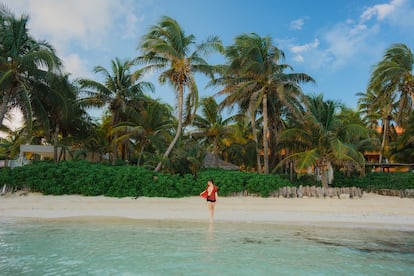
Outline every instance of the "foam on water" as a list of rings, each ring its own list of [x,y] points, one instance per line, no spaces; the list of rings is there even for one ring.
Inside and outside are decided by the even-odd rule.
[[[173,275],[330,275],[414,275],[414,232],[367,229],[347,229],[307,226],[287,226],[271,224],[237,223],[216,223],[212,225],[201,222],[167,221],[149,221],[106,218],[74,218],[56,220],[4,221],[0,222],[0,275]]]

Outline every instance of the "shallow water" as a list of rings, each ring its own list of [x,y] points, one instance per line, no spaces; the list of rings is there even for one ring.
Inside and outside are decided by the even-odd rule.
[[[225,275],[414,275],[414,232],[407,232],[382,230],[323,228],[300,226],[286,226],[271,224],[233,223],[216,223],[212,225],[199,222],[151,221],[120,219],[78,219],[15,221],[17,220],[0,221],[0,275],[208,275],[212,274]]]

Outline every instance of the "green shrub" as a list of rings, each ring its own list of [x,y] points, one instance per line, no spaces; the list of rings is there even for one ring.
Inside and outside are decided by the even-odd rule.
[[[334,181],[332,186],[337,187],[349,187],[353,186],[362,188],[368,192],[383,189],[399,190],[404,189],[414,189],[414,177],[413,173],[409,172],[394,172],[390,173],[382,172],[369,172],[363,177],[352,176],[348,177],[343,174],[337,171],[334,176]]]
[[[274,174],[268,175],[249,172],[229,171],[218,169],[209,169],[199,171],[196,177],[190,174],[178,175],[155,173],[142,167],[122,165],[114,166],[106,164],[98,164],[85,161],[67,161],[58,163],[46,162],[37,162],[33,164],[12,169],[6,168],[0,169],[0,186],[7,185],[19,189],[27,187],[36,192],[55,195],[70,194],[80,194],[88,196],[104,195],[114,197],[136,197],[140,196],[157,197],[175,197],[196,196],[205,189],[209,179],[213,179],[219,190],[219,196],[230,196],[241,192],[266,197],[276,190],[281,187],[303,185],[308,182],[314,185],[314,178],[305,178],[300,182],[291,183],[285,178]],[[353,186],[360,187],[367,191],[378,189],[414,189],[414,178],[412,173],[370,173],[363,177],[347,177],[340,173],[335,173],[333,186],[340,187]]]

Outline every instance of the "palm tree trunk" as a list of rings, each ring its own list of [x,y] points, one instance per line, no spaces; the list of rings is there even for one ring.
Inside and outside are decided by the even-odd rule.
[[[383,156],[385,152],[386,148],[388,144],[389,130],[389,118],[385,118],[384,121],[384,125],[383,136],[381,145],[381,149],[379,158],[379,162],[381,165],[383,158]],[[383,170],[382,168],[381,166],[381,170]]]
[[[139,166],[141,162],[142,157],[144,150],[145,146],[142,146],[142,147],[139,153],[137,161],[137,166]]]
[[[290,182],[293,182],[294,179],[293,178],[295,170],[295,163],[292,159],[292,161],[289,161],[289,176]]]
[[[409,93],[411,100],[411,107],[414,108],[414,91],[413,87],[410,87]],[[414,86],[414,83],[413,84]]]
[[[54,162],[57,162],[58,160],[58,151],[57,153],[58,139],[59,130],[60,128],[58,123],[57,123],[55,128],[54,137]]]
[[[116,141],[117,141],[117,137],[118,137],[116,133],[112,135],[112,155],[112,164],[116,164],[115,163],[118,158],[118,145]],[[116,127],[115,126],[118,120],[118,115],[116,112],[113,114],[112,123],[112,127]]]
[[[264,160],[264,173],[267,174],[269,173],[269,169],[268,140],[269,135],[268,134],[268,118],[267,101],[267,97],[266,93],[263,97],[263,140]]]
[[[213,146],[214,144],[214,153],[215,163],[215,167],[218,168],[219,166],[218,148],[217,138],[218,140],[217,135],[214,139]]]
[[[257,134],[255,126],[255,113],[252,109],[250,112],[251,112],[250,117],[251,121],[253,138],[255,142],[256,153],[257,165],[257,172],[260,173],[261,173],[261,165],[260,150],[258,146],[259,145],[258,140]]]
[[[123,160],[127,160],[127,149],[126,142],[122,142],[124,143],[121,143],[121,159]]]
[[[179,87],[178,107],[178,124],[176,134],[173,140],[170,144],[163,156],[163,159],[167,158],[171,152],[181,135],[182,130],[183,112],[183,96],[184,92],[182,83]],[[157,165],[155,169],[153,170],[156,172],[160,171],[162,166],[162,159]]]
[[[323,189],[324,188],[328,188],[328,183],[326,175],[326,166],[323,162],[319,168],[320,173],[321,177],[321,181]]]

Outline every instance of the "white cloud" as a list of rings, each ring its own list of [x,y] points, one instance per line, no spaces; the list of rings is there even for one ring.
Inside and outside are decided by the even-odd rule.
[[[290,25],[290,29],[295,30],[301,30],[304,24],[305,20],[304,18],[299,18],[301,19],[298,19],[291,21]]]
[[[296,45],[290,44],[288,47],[291,52],[294,53],[294,57],[293,58],[296,62],[301,63],[303,63],[305,60],[304,55],[308,55],[307,54],[315,49],[317,49],[319,45],[320,44],[318,39],[316,37],[313,42],[308,43],[300,45]]]
[[[319,45],[319,41],[316,37],[314,40],[315,41],[306,44],[293,46],[289,49],[294,53],[298,53],[305,52],[318,47]]]
[[[385,22],[395,27],[399,28],[403,31],[410,35],[414,26],[414,11],[413,2],[408,0],[391,0],[390,3],[376,5],[369,7],[364,11],[360,17],[360,21],[364,23],[372,19],[376,19],[375,23],[381,23]]]
[[[385,24],[392,26],[397,27],[400,32],[405,30],[410,33],[414,25],[414,20],[412,20],[414,13],[413,7],[409,7],[407,0],[392,0],[388,3],[375,5],[364,10],[360,16],[358,21],[348,20],[344,23],[339,23],[329,30],[325,35],[325,40],[328,45],[326,51],[334,57],[333,67],[340,67],[353,60],[364,59],[368,56],[378,55],[377,51],[382,51],[381,47],[382,41],[378,36]],[[404,27],[404,22],[408,24]],[[376,47],[372,47],[374,42]]]
[[[128,13],[125,19],[124,33],[122,37],[126,39],[131,38],[137,38],[139,31],[140,31],[137,26],[141,25],[137,23],[142,23],[144,20],[144,16],[137,17],[137,16],[131,13]]]
[[[86,1],[82,0],[59,1],[51,0],[26,0],[27,4],[27,8],[30,15],[30,20],[29,24],[32,32],[35,37],[47,37],[49,41],[59,49],[64,49],[72,43],[76,43],[84,49],[97,48],[101,45],[115,21],[120,15],[119,2],[108,0],[90,0]]]
[[[21,14],[29,14],[30,17],[28,26],[30,33],[35,39],[48,41],[56,50],[58,56],[62,58],[66,70],[76,77],[90,75],[88,65],[82,60],[81,55],[86,54],[91,51],[95,54],[101,52],[110,51],[108,47],[114,34],[118,34],[120,39],[129,38],[137,34],[137,22],[142,21],[142,18],[137,18],[134,14],[134,8],[135,2],[127,0],[122,1],[104,0],[19,0],[5,4],[17,17]],[[72,50],[77,49],[75,54]]]
[[[387,18],[389,24],[396,27],[400,29],[407,34],[407,35],[412,36],[412,31],[414,28],[414,5],[413,7],[414,2],[413,1],[409,1],[401,0],[402,3],[396,7],[396,8]]]
[[[377,33],[378,28],[374,26],[370,28],[363,24],[357,24],[353,25],[347,24],[338,24],[326,33],[324,38],[328,46],[325,51],[333,57],[334,61],[331,65],[334,67],[340,67],[355,58],[362,52],[366,51],[368,46],[366,42],[368,37],[372,36],[373,34]]]
[[[303,63],[305,60],[303,56],[304,55],[298,54],[294,56],[293,59],[295,61],[299,63]]]
[[[383,4],[378,4],[368,8],[364,11],[360,17],[360,18],[363,22],[369,20],[374,17],[375,17],[380,21],[384,20],[387,17],[404,4],[405,0],[393,0],[389,3]]]
[[[64,61],[64,71],[68,73],[71,73],[75,78],[79,77],[86,78],[93,78],[93,76],[91,72],[88,64],[83,61],[79,55],[75,54],[71,54],[62,58]]]
[[[414,9],[409,5],[409,1],[403,0],[390,0],[389,3],[376,5],[366,8],[357,19],[349,18],[332,26],[321,35],[320,42],[317,38],[313,42],[297,45],[289,44],[289,49],[294,55],[294,60],[299,63],[305,63],[312,67],[321,66],[328,67],[332,69],[339,68],[354,61],[364,61],[370,56],[380,56],[379,51],[383,50],[383,42],[378,36],[385,24],[396,27],[401,31],[411,32],[414,27]],[[374,42],[376,47],[372,47]]]

